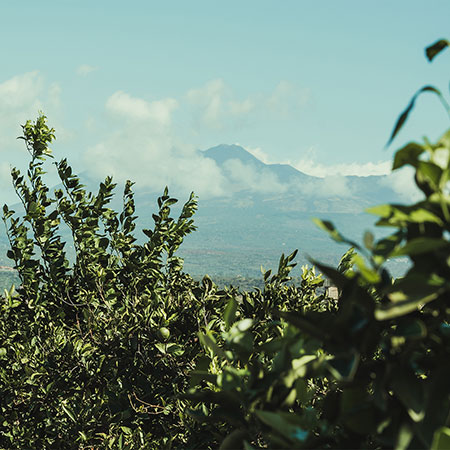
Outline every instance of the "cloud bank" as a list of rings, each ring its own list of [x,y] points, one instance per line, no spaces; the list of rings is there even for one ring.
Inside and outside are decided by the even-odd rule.
[[[301,88],[290,82],[283,80],[269,93],[257,93],[241,98],[221,78],[209,81],[202,86],[191,89],[184,95],[184,100],[190,110],[194,124],[198,127],[204,127],[216,130],[220,130],[231,126],[240,127],[257,121],[263,116],[270,117],[274,119],[295,115],[308,104],[310,97],[309,89]]]
[[[106,110],[113,114],[127,119],[131,121],[145,121],[150,123],[154,126],[168,127],[171,123],[171,117],[172,113],[178,106],[178,102],[174,99],[170,98],[149,102],[139,98],[133,97],[126,93],[121,91],[117,91],[106,101]]]
[[[193,190],[202,198],[225,197],[240,191],[265,195],[295,193],[319,199],[330,198],[354,198],[355,194],[350,181],[346,176],[351,175],[365,176],[390,174],[391,161],[327,165],[317,162],[312,151],[292,166],[311,177],[300,183],[289,179],[281,179],[268,168],[246,164],[237,159],[228,160],[220,167],[180,137],[177,131],[176,113],[185,106],[185,101],[198,109],[198,119],[207,126],[219,127],[224,118],[242,114],[250,114],[257,103],[254,99],[235,99],[232,92],[222,80],[213,80],[201,88],[189,90],[182,99],[165,98],[148,101],[123,91],[114,92],[105,102],[105,112],[111,123],[109,129],[114,130],[97,143],[89,148],[85,156],[85,162],[92,176],[97,178],[112,175],[120,182],[131,179],[144,189],[159,192],[167,185],[174,191],[183,195]],[[258,101],[272,104],[274,108],[281,108],[283,96],[288,95],[293,88],[289,84],[283,83],[276,87],[271,95]],[[408,184],[406,175],[395,175],[383,178],[383,187],[388,187],[400,195],[406,194]],[[271,164],[269,156],[260,147],[242,146],[265,164]],[[299,103],[306,100],[300,95],[294,102]]]
[[[364,163],[346,163],[330,165],[326,165],[318,162],[311,158],[304,158],[293,164],[293,166],[303,173],[321,178],[331,176],[370,176],[375,175],[377,176],[390,174],[392,163],[390,160]]]
[[[291,114],[309,102],[309,92],[283,80],[269,93],[240,97],[220,78],[188,91],[177,99],[169,97],[148,100],[121,90],[114,92],[104,101],[104,115],[95,119],[105,123],[107,132],[85,151],[84,163],[92,177],[100,178],[113,174],[118,182],[130,179],[137,182],[140,187],[159,192],[167,185],[176,191],[187,193],[193,190],[203,198],[227,196],[239,191],[244,191],[262,194],[281,194],[296,192],[319,198],[333,196],[350,197],[354,195],[345,176],[350,175],[384,175],[390,173],[390,161],[328,165],[316,161],[313,151],[291,165],[303,172],[314,177],[299,185],[280,178],[270,171],[246,164],[239,160],[228,160],[222,168],[191,146],[179,131],[178,113],[189,111],[201,131],[203,127],[219,130],[232,120],[240,122],[250,121],[259,114],[273,114],[277,116]],[[51,125],[57,129],[58,139],[64,134],[64,128],[54,121],[51,112],[58,112],[61,107],[61,86],[57,83],[48,83],[39,72],[33,71],[13,77],[0,83],[0,186],[10,187],[9,174],[11,164],[23,166],[12,155],[22,155],[23,161],[28,158],[22,143],[15,139],[21,132],[19,124],[28,118],[35,118],[38,110],[42,109],[51,117]],[[401,195],[412,195],[410,177],[402,173],[387,176],[382,182]],[[261,147],[241,145],[265,164],[274,163]],[[86,75],[96,69],[91,66],[83,65],[78,68],[79,75]],[[444,160],[449,155],[441,155]]]
[[[180,141],[172,128],[172,116],[179,103],[171,97],[150,102],[130,95],[119,90],[107,99],[105,106],[106,110],[115,124],[115,131],[100,142],[88,149],[84,159],[92,176],[100,176],[113,175],[117,181],[133,180],[140,186],[159,192],[167,185],[176,191],[189,192],[193,190],[199,195],[206,197],[221,195],[225,193],[225,181],[218,167],[194,148]]]

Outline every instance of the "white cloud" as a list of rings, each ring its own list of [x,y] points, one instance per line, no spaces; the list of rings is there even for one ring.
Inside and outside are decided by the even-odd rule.
[[[308,89],[302,89],[292,83],[283,80],[269,93],[256,93],[240,99],[233,90],[220,78],[208,82],[200,87],[189,90],[185,96],[186,101],[193,109],[192,115],[196,118],[196,125],[204,125],[213,129],[223,129],[230,126],[235,127],[242,127],[252,118],[260,116],[268,116],[276,118],[281,116],[285,117],[296,113],[309,101],[310,95]]]
[[[54,108],[59,108],[61,105],[61,94],[62,90],[60,85],[57,83],[53,83],[49,86],[48,93],[48,98],[50,105]]]
[[[9,164],[5,162],[0,162],[0,187],[2,190],[6,187],[10,187],[11,185],[11,170]]]
[[[221,121],[222,117],[225,113],[225,97],[229,96],[229,91],[222,79],[218,79],[207,82],[203,87],[189,90],[186,95],[187,101],[198,108],[200,112],[200,121],[207,125],[214,128],[220,128],[222,125]]]
[[[312,160],[303,159],[293,165],[299,170],[306,174],[318,177],[324,177],[336,175],[347,176],[351,175],[356,176],[385,175],[389,173],[392,165],[392,161],[385,161],[361,163],[344,163],[332,165],[326,165],[312,161]]]
[[[321,178],[331,176],[360,176],[383,175],[391,173],[392,161],[388,160],[384,161],[360,163],[343,163],[327,165],[319,162],[317,162],[316,149],[313,147],[307,151],[305,156],[298,161],[290,164],[302,172],[312,176],[321,177]]]
[[[251,112],[255,107],[255,102],[249,98],[246,99],[242,101],[232,100],[228,102],[229,110],[231,115],[236,116],[245,115]]]
[[[274,174],[267,170],[259,170],[252,166],[244,164],[239,160],[235,159],[230,159],[224,163],[225,174],[230,182],[230,188],[234,191],[246,190],[247,189],[255,192],[266,193],[280,193],[284,192],[288,189],[288,185],[281,182]]]
[[[44,80],[37,71],[35,71],[17,75],[0,83],[0,152],[5,160],[14,164],[20,154],[25,155],[24,142],[15,140],[22,132],[20,125],[25,123],[29,119],[33,119],[37,116],[38,111],[51,104],[53,108],[57,97],[56,93],[53,91],[53,100],[51,93],[46,91]]]
[[[82,64],[77,68],[76,73],[80,76],[86,76],[91,73],[97,70],[97,67],[92,66],[87,64]]]
[[[118,91],[109,97],[106,103],[106,109],[110,112],[128,118],[132,120],[151,121],[163,126],[169,126],[171,122],[171,114],[178,106],[178,102],[172,98],[168,98],[151,102],[149,102],[139,98],[133,97],[122,91]]]
[[[167,185],[172,192],[182,192],[184,196],[193,190],[204,198],[226,194],[225,182],[219,169],[213,161],[204,157],[192,148],[181,148],[177,142],[168,134],[157,134],[147,127],[134,125],[124,128],[88,150],[86,154],[86,162],[91,165],[89,170],[92,175],[102,177],[112,174],[117,181],[122,182],[129,178],[134,181],[142,188],[148,188],[153,191],[160,191]]]
[[[35,71],[15,76],[7,80],[0,84],[0,111],[3,112],[15,111],[39,104],[37,97],[42,91],[43,87],[43,79],[36,70]]]
[[[115,131],[100,142],[88,149],[85,156],[86,162],[92,175],[99,177],[113,175],[117,181],[122,182],[128,178],[134,181],[141,187],[160,192],[167,184],[173,192],[180,192],[184,195],[193,190],[204,198],[225,194],[225,180],[215,162],[205,157],[193,147],[187,145],[178,139],[171,125],[171,114],[178,104],[174,99],[165,99],[148,102],[120,91],[113,94],[106,102],[106,108],[110,113],[126,118]]]

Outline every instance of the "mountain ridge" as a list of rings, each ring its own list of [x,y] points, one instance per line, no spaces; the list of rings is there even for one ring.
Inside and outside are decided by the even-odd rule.
[[[289,164],[281,163],[265,163],[241,146],[236,144],[221,144],[200,152],[206,157],[212,159],[222,168],[225,162],[233,159],[237,159],[243,163],[254,165],[257,169],[269,170],[279,176],[288,176],[288,178],[295,177],[299,179],[307,179],[305,178],[315,179],[319,177],[312,176],[300,171]]]
[[[396,201],[398,197],[391,187],[382,183],[386,176],[323,178],[310,176],[286,164],[266,164],[240,146],[221,144],[201,152],[205,157],[214,160],[224,177],[229,177],[230,186],[248,176],[260,186],[268,187],[275,177],[279,182],[273,184],[278,190],[265,189],[259,190],[248,181],[223,195],[199,199],[199,207],[194,219],[199,230],[188,236],[180,249],[180,256],[184,257],[186,271],[195,275],[205,274],[225,276],[258,276],[260,266],[275,268],[280,255],[300,248],[297,260],[302,264],[308,263],[307,255],[313,255],[315,259],[331,265],[336,264],[346,248],[331,241],[327,234],[314,225],[310,218],[317,217],[333,221],[342,232],[356,241],[361,241],[364,231],[369,229],[379,236],[383,231],[373,229],[374,218],[364,213],[364,209],[377,204]],[[137,218],[137,230],[152,227],[152,214],[157,210],[156,199],[163,192],[137,184],[134,186]],[[98,191],[98,181],[82,175],[82,182],[93,192]],[[110,206],[116,210],[121,208],[120,185]],[[174,189],[169,185],[170,194],[180,199],[179,206],[186,197],[186,193]],[[2,234],[2,254],[6,253],[7,241]],[[4,257],[0,258],[0,264],[12,264]],[[138,231],[135,236],[141,241],[146,238]],[[238,178],[233,173],[234,167],[241,171]],[[173,209],[175,215],[180,207],[175,205]],[[63,238],[70,241],[70,234]]]

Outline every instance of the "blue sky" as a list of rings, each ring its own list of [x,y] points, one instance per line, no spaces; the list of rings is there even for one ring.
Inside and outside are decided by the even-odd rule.
[[[1,202],[14,200],[8,177],[10,164],[24,168],[28,157],[21,142],[16,140],[22,123],[42,109],[58,133],[53,149],[57,159],[67,157],[77,171],[89,170],[96,177],[113,174],[120,180],[129,178],[155,189],[174,184],[202,195],[222,194],[218,169],[195,152],[222,143],[239,143],[267,162],[287,162],[313,175],[386,173],[394,149],[409,139],[436,138],[448,127],[448,118],[434,97],[425,94],[392,149],[383,149],[395,120],[416,90],[424,84],[434,84],[448,92],[450,53],[445,52],[430,65],[424,57],[424,48],[441,37],[449,38],[450,3],[446,1],[315,1],[167,1],[44,1],[27,2],[2,2],[0,9],[0,176]]]

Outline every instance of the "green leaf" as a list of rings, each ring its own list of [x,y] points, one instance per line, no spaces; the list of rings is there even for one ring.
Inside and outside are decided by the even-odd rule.
[[[338,232],[333,223],[327,220],[322,220],[318,218],[312,218],[313,222],[320,228],[324,230],[330,234],[331,238],[337,242],[344,242],[344,239],[340,233]]]
[[[155,347],[163,354],[164,354],[168,353],[166,352],[166,348],[167,344],[163,343],[155,343]]]
[[[337,380],[346,381],[351,381],[354,377],[359,364],[360,358],[359,354],[355,351],[347,354],[336,355],[332,358],[327,361],[327,365],[330,372]]]
[[[295,382],[295,389],[298,401],[302,404],[306,404],[310,399],[310,395],[308,391],[308,385],[306,380],[302,378],[298,378]]]
[[[368,213],[382,217],[384,220],[377,223],[380,225],[386,225],[398,227],[403,227],[410,223],[417,223],[421,224],[424,222],[428,222],[435,223],[441,226],[443,225],[443,221],[438,216],[427,209],[414,205],[410,207],[398,205],[391,205],[388,204],[384,205],[380,205],[366,209]]]
[[[204,346],[210,348],[214,353],[216,355],[224,359],[228,359],[228,358],[224,351],[218,346],[216,341],[210,331],[205,334],[203,333],[199,333],[199,336],[200,340]]]
[[[417,273],[413,273],[395,282],[386,294],[391,303],[380,305],[375,311],[375,318],[378,320],[386,320],[408,314],[420,308],[439,297],[444,290],[443,284],[445,283],[445,280],[429,276],[425,274],[421,276]]]
[[[431,446],[431,450],[446,450],[450,449],[450,428],[446,427],[441,427],[436,430],[434,434],[433,439]]]
[[[443,226],[443,222],[438,216],[431,212],[427,210],[422,208],[418,208],[411,211],[409,215],[411,221],[416,223],[420,223],[427,222],[435,223],[440,226]]]
[[[281,311],[277,313],[288,322],[290,323],[300,330],[313,337],[317,338],[322,341],[327,339],[330,337],[329,330],[325,329],[325,324],[313,323],[309,317],[295,312],[287,312]],[[319,328],[321,324],[323,327]]]
[[[382,217],[389,217],[391,214],[392,209],[391,205],[387,204],[383,204],[385,205],[379,205],[372,207],[366,209],[366,212],[370,214],[376,215]]]
[[[307,369],[308,365],[317,360],[317,355],[304,355],[299,358],[291,360],[292,365],[292,369],[288,375],[285,379],[285,383],[287,383],[289,387],[293,384],[293,381],[299,377],[303,378],[306,374]],[[288,378],[291,377],[291,380]]]
[[[403,337],[407,339],[419,339],[425,337],[427,333],[427,328],[423,321],[418,319],[409,320],[400,322],[400,323],[395,330],[394,335]]]
[[[374,409],[370,401],[366,387],[357,386],[355,387],[349,387],[344,389],[341,397],[340,408],[342,419],[347,427],[354,432],[361,434],[368,435],[373,432],[377,424]]]
[[[234,323],[230,331],[230,335],[237,332],[241,333],[246,331],[250,329],[253,325],[254,321],[250,318],[246,318]]]
[[[67,406],[63,403],[61,403],[61,406],[63,410],[74,423],[78,422],[77,421],[74,412]]]
[[[425,417],[423,380],[419,379],[412,372],[404,370],[398,370],[397,368],[390,383],[392,389],[395,395],[403,404],[406,408],[412,420],[419,423]]]
[[[248,437],[248,432],[244,430],[234,430],[223,440],[219,448],[219,450],[234,450],[238,448],[242,448],[243,443],[245,438]]]
[[[381,281],[381,277],[380,276],[374,269],[367,267],[364,260],[360,255],[356,254],[352,255],[352,260],[355,264],[359,270],[362,276],[370,283],[375,284],[380,282]]]
[[[433,44],[426,48],[425,52],[427,57],[430,62],[442,51],[447,48],[450,44],[448,40],[444,39],[440,39]]]
[[[425,148],[422,146],[414,142],[411,142],[396,152],[394,159],[393,168],[391,169],[396,170],[405,165],[409,164],[416,167],[418,163],[418,159],[421,154],[425,152]]]
[[[396,440],[395,450],[404,450],[408,449],[410,443],[414,436],[414,432],[409,423],[404,423],[399,427],[399,431]]]
[[[442,239],[419,237],[411,240],[402,247],[396,249],[391,252],[390,257],[394,257],[408,255],[417,255],[430,252],[448,247],[448,242]]]
[[[177,344],[173,343],[168,343],[170,344],[166,344],[166,353],[177,356],[180,356],[185,353],[183,347]]]
[[[88,439],[87,435],[84,432],[80,431],[79,432],[80,436],[82,441],[86,442]]]
[[[403,126],[407,119],[411,111],[414,107],[417,97],[424,92],[431,92],[437,95],[442,99],[442,95],[439,90],[432,86],[424,86],[414,95],[406,109],[402,112],[398,119],[396,123],[387,144],[388,147]]]
[[[417,176],[427,180],[427,181],[431,182],[431,187],[432,185],[433,190],[437,190],[440,186],[440,182],[443,172],[442,168],[435,164],[431,162],[427,161],[419,161],[417,168]]]
[[[387,320],[391,319],[408,314],[419,309],[428,303],[434,300],[438,297],[439,293],[434,293],[427,296],[420,297],[419,299],[415,298],[396,302],[386,307],[381,307],[375,310],[375,316],[378,321]]]
[[[258,418],[265,424],[272,428],[277,433],[291,440],[303,442],[307,439],[309,432],[305,430],[295,423],[298,421],[294,414],[280,412],[276,413],[267,411],[258,410],[254,412]]]
[[[328,266],[312,259],[310,259],[311,263],[312,263],[325,275],[340,289],[344,288],[348,281],[347,277],[342,273],[335,269],[334,267]],[[346,257],[354,254],[354,250],[349,249],[343,257],[343,259]]]
[[[235,320],[237,308],[237,303],[234,297],[231,297],[225,309],[224,314],[224,319],[227,331]]]

